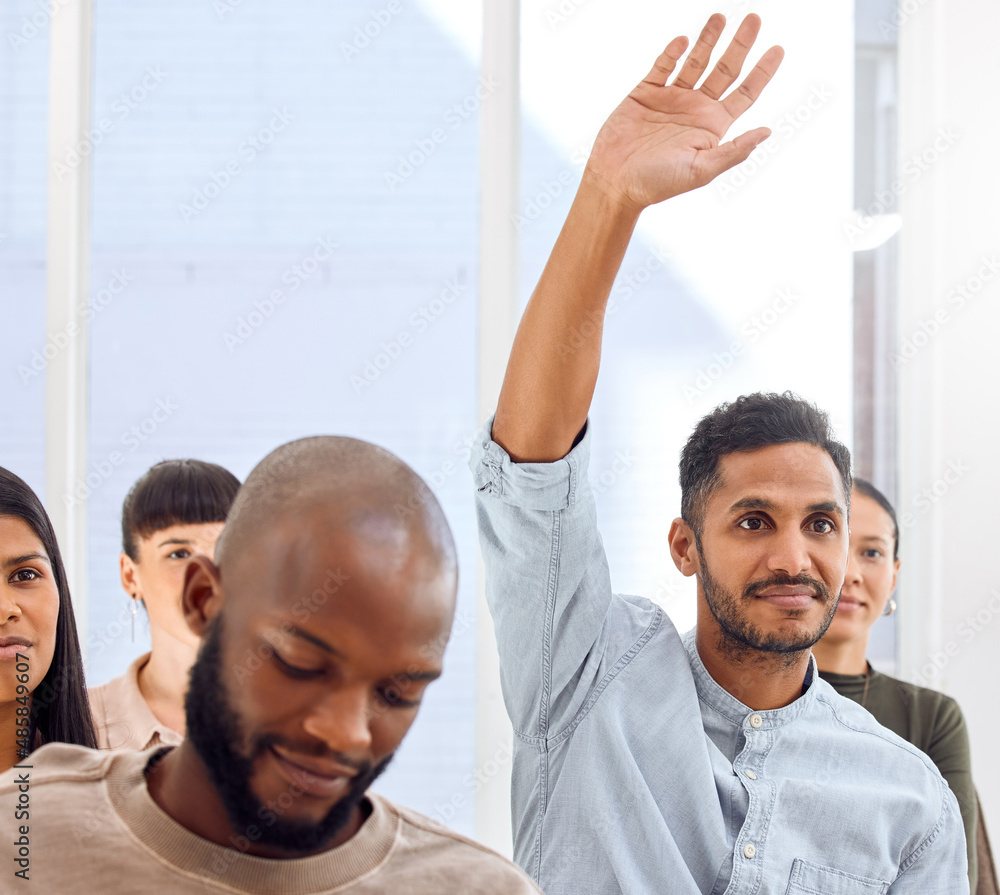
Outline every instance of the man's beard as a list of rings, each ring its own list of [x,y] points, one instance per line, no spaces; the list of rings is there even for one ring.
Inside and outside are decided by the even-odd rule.
[[[250,789],[254,761],[274,744],[287,745],[294,751],[301,751],[274,734],[253,737],[246,746],[238,715],[229,701],[222,677],[222,651],[221,622],[218,616],[209,627],[190,675],[190,683],[185,702],[188,738],[199,755],[219,796],[235,835],[246,836],[249,827],[255,827],[260,833],[253,843],[304,854],[320,851],[350,821],[370,785],[386,769],[392,754],[373,767],[369,762],[359,766],[334,753],[336,763],[358,769],[348,791],[319,822],[310,822],[282,819],[280,815],[292,803],[282,798],[265,806]],[[291,784],[286,794],[293,800],[303,794]]]
[[[831,599],[829,589],[820,581],[805,575],[791,576],[779,574],[748,584],[740,597],[725,589],[711,576],[704,550],[699,542],[698,547],[701,563],[701,582],[707,605],[719,625],[721,633],[719,646],[724,653],[736,659],[745,659],[755,654],[770,654],[776,657],[784,657],[793,663],[797,654],[809,649],[823,636],[836,614],[837,600]],[[773,586],[807,586],[814,590],[827,608],[827,614],[815,631],[792,634],[764,630],[750,621],[745,612],[745,605]]]

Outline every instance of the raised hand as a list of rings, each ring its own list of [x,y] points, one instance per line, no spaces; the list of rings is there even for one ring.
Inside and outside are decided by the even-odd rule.
[[[587,174],[614,197],[622,199],[640,209],[706,184],[722,172],[745,160],[756,146],[770,134],[769,128],[756,128],[726,143],[720,142],[734,120],[752,105],[777,69],[784,55],[781,47],[771,47],[734,91],[720,99],[736,80],[760,29],[760,18],[752,13],[744,19],[728,48],[698,88],[697,83],[708,66],[714,48],[726,24],[724,15],[711,16],[673,82],[666,84],[688,46],[687,37],[677,37],[668,44],[647,75],[607,119],[598,136],[587,167]]]
[[[711,17],[672,83],[667,85],[688,45],[686,37],[673,40],[656,61],[649,74],[609,117],[598,137],[567,220],[523,316],[513,346],[493,425],[493,438],[516,462],[548,462],[566,456],[586,421],[600,366],[602,333],[607,300],[642,208],[703,185],[745,159],[770,130],[758,127],[728,143],[720,143],[732,122],[751,106],[775,72],[784,54],[779,47],[770,48],[736,90],[719,99],[736,81],[761,24],[756,14],[744,19],[729,47],[698,88],[725,23],[723,15]]]

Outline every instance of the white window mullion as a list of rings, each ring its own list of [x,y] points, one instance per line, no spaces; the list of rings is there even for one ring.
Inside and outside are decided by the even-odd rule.
[[[89,340],[85,315],[78,314],[78,306],[87,302],[89,274],[89,231],[90,127],[92,55],[92,0],[78,0],[58,7],[50,22],[50,54],[48,139],[47,286],[46,327],[49,335],[62,334],[52,344],[60,348],[46,366],[45,501],[56,531],[70,584],[81,641],[86,643],[87,596],[86,501],[73,499],[74,484],[86,478]]]
[[[483,39],[481,70],[482,78],[496,84],[495,93],[480,109],[480,179],[481,189],[478,326],[478,418],[483,421],[495,408],[519,314],[519,235],[514,223],[519,201],[520,125],[519,72],[520,0],[484,0]],[[493,625],[484,597],[484,572],[480,558],[477,573],[478,609],[477,613],[476,766],[482,786],[476,797],[476,838],[504,854],[511,855],[510,756],[511,729],[503,706]]]

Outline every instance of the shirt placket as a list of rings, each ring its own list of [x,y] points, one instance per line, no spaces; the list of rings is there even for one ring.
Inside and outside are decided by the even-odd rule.
[[[749,802],[745,820],[735,840],[732,876],[724,895],[751,895],[760,889],[771,803],[771,786],[763,772],[765,761],[773,740],[766,723],[766,715],[750,711],[742,721],[744,745],[733,761],[733,769],[747,793]]]

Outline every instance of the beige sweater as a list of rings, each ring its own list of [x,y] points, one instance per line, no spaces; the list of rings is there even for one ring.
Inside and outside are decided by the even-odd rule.
[[[135,895],[139,893],[253,893],[259,895],[322,895],[328,893],[411,895],[447,895],[451,893],[538,895],[539,891],[522,871],[502,857],[426,818],[369,792],[373,812],[348,842],[324,853],[299,859],[282,860],[261,858],[208,842],[173,821],[150,798],[144,774],[149,758],[162,748],[138,752],[105,752],[52,743],[31,754],[22,766],[0,776],[0,891],[30,891],[63,895]],[[27,816],[17,816],[19,806],[27,808]]]

